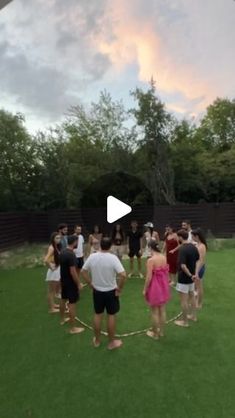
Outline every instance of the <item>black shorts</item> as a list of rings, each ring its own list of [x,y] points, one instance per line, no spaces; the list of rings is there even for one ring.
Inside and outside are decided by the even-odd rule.
[[[120,306],[119,297],[115,295],[116,290],[106,291],[99,291],[94,289],[93,292],[93,297],[94,309],[96,314],[102,314],[106,308],[106,310],[107,314],[111,315],[115,315],[120,310]]]
[[[140,248],[134,248],[130,249],[129,253],[129,257],[132,258],[136,256],[138,258],[139,258],[142,256],[138,253],[140,252]]]
[[[82,257],[80,258],[76,258],[77,262],[77,263],[76,267],[81,270],[84,264],[84,258]]]
[[[79,291],[76,285],[72,286],[67,286],[62,284],[61,295],[62,299],[67,300],[68,300],[70,304],[75,304],[79,299]]]

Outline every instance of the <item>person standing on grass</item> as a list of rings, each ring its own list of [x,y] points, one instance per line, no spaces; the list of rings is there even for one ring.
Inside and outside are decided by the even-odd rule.
[[[143,293],[148,304],[150,305],[152,314],[152,331],[150,330],[147,331],[147,336],[152,338],[157,339],[164,336],[164,328],[166,321],[166,317],[165,304],[169,301],[170,297],[169,276],[169,269],[165,255],[161,254],[158,243],[154,240],[149,241],[149,247],[151,251],[151,257],[147,260],[146,273],[146,278]]]
[[[59,306],[55,304],[55,297],[58,290],[58,286],[60,282],[60,259],[61,243],[60,245],[61,238],[57,231],[51,234],[50,243],[47,253],[44,259],[44,261],[48,267],[47,275],[46,276],[46,280],[48,283],[48,297],[49,313],[55,313],[59,312]]]
[[[177,232],[177,234],[181,245],[179,249],[178,266],[178,282],[175,290],[179,291],[182,313],[182,319],[174,322],[177,325],[183,327],[189,327],[188,320],[197,321],[196,312],[196,302],[194,293],[195,289],[194,282],[196,278],[196,272],[197,264],[199,261],[199,254],[198,250],[194,244],[188,242],[188,232],[185,230],[181,230]]]
[[[192,236],[193,240],[197,243],[197,248],[199,252],[199,257],[200,255],[199,261],[197,264],[196,271],[195,276],[196,274],[195,288],[196,286],[196,305],[198,309],[201,309],[202,307],[203,296],[204,292],[203,287],[203,279],[205,272],[206,268],[205,263],[206,263],[207,243],[204,235],[201,229],[199,228],[197,229],[192,231]]]
[[[74,228],[74,233],[76,237],[77,235],[78,241],[77,247],[75,247],[74,251],[76,258],[77,264],[76,269],[77,267],[77,273],[79,277],[79,275],[84,263],[84,244],[85,242],[84,237],[82,234],[82,229],[81,225],[76,225]]]
[[[147,222],[144,226],[146,229],[145,233],[144,231],[144,235],[145,247],[144,254],[147,258],[150,257],[151,257],[151,249],[149,245],[149,244],[151,240],[155,240],[158,244],[160,241],[159,235],[157,231],[154,231],[154,226],[152,222]]]
[[[57,229],[59,234],[61,237],[61,249],[63,250],[67,248],[68,243],[67,239],[68,235],[68,225],[64,223],[60,223],[62,224],[59,224]]]
[[[192,232],[191,221],[189,220],[183,220],[181,225],[181,229],[182,229],[188,232],[188,242],[191,243],[193,242],[192,236]]]
[[[166,253],[167,262],[169,266],[170,284],[171,286],[175,286],[176,284],[177,265],[178,255],[178,251],[180,246],[177,234],[176,233],[173,228],[169,225],[167,225],[165,229],[166,230],[165,235],[165,241],[163,247],[163,253]]]
[[[103,235],[101,231],[99,226],[97,225],[95,225],[92,232],[89,236],[89,238],[88,242],[90,247],[90,254],[95,253],[100,250],[100,243]]]
[[[143,278],[143,275],[141,269],[142,243],[142,238],[143,234],[141,232],[138,228],[138,223],[134,219],[131,223],[131,228],[127,236],[127,243],[128,253],[130,260],[130,272],[128,276],[129,277],[133,276],[134,274],[134,259],[135,255],[137,257],[138,265],[138,269],[139,277]]]
[[[121,347],[122,341],[118,339],[115,339],[116,323],[116,315],[120,309],[119,297],[123,288],[126,277],[125,271],[120,261],[117,256],[111,253],[112,242],[110,238],[102,238],[101,243],[101,251],[90,255],[86,261],[81,272],[85,280],[93,290],[93,299],[95,315],[94,316],[94,328],[95,336],[93,339],[93,343],[94,347],[99,347],[101,342],[101,326],[104,310],[107,312],[107,329],[109,341],[108,349],[111,350]],[[119,280],[117,284],[117,276]]]
[[[79,277],[77,274],[76,268],[77,264],[76,257],[74,253],[74,248],[76,248],[78,243],[78,238],[74,235],[68,237],[68,245],[66,249],[62,251],[60,256],[61,276],[61,290],[62,288],[61,297],[60,311],[61,315],[61,326],[66,322],[65,316],[66,306],[66,302],[68,302],[70,329],[69,333],[73,334],[77,334],[83,332],[85,328],[76,327],[76,304],[79,299],[79,294],[81,287]]]
[[[113,229],[112,234],[112,250],[113,252],[119,259],[121,261],[123,256],[124,250],[124,242],[125,238],[123,230],[120,224],[116,224]]]

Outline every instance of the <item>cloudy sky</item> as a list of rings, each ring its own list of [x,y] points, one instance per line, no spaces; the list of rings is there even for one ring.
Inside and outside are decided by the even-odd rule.
[[[15,112],[20,111],[26,115],[27,127],[32,131],[60,121],[69,106],[80,102],[87,103],[98,98],[100,90],[107,89],[115,99],[123,99],[126,106],[130,105],[129,91],[138,86],[145,87],[152,76],[157,80],[158,93],[169,109],[176,113],[179,117],[198,117],[217,96],[235,98],[235,0],[230,0],[15,0],[0,11],[0,107]]]

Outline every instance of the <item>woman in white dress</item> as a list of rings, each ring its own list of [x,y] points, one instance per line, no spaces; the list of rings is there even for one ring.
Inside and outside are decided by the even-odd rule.
[[[152,222],[147,222],[144,226],[146,229],[144,236],[145,245],[144,256],[148,258],[151,257],[151,249],[149,246],[151,240],[155,240],[158,244],[160,242],[159,235],[157,231],[154,231],[154,226]]]
[[[44,259],[44,261],[48,267],[47,275],[46,276],[46,280],[48,283],[48,292],[47,296],[49,309],[49,313],[54,313],[59,312],[59,307],[55,303],[55,296],[58,290],[59,285],[60,281],[60,267],[59,258],[61,247],[60,243],[61,239],[60,235],[56,231],[51,235],[50,244],[47,253]]]

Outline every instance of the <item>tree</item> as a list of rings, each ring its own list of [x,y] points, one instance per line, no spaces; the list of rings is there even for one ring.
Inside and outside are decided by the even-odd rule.
[[[37,173],[35,159],[35,151],[34,144],[31,137],[28,133],[24,126],[24,117],[20,114],[13,115],[10,113],[0,109],[0,177],[1,201],[1,210],[14,210],[23,209],[31,207],[32,198],[31,193],[31,186]]]
[[[146,184],[148,184],[152,192],[155,204],[164,203],[175,204],[174,185],[174,174],[169,156],[169,143],[173,125],[173,118],[166,110],[164,105],[156,95],[155,81],[151,80],[150,87],[147,92],[137,88],[132,94],[137,103],[137,107],[131,111],[136,119],[137,126],[139,129],[140,145],[136,154],[137,162],[139,156],[143,164],[144,161],[141,155],[145,154],[145,167],[141,166],[143,170],[142,175]]]
[[[235,142],[235,99],[230,101],[231,100],[225,99],[217,98],[212,105],[209,106],[205,115],[201,122],[200,127],[198,130],[198,134],[204,142],[206,147],[209,149],[216,147],[222,150],[226,150],[230,148]]]

